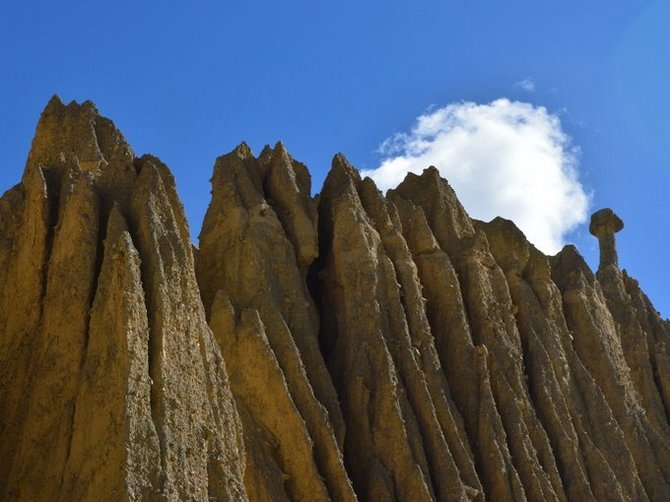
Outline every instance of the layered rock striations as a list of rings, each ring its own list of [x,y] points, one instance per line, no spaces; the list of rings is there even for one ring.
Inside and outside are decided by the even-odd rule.
[[[599,271],[593,273],[572,245],[549,258],[532,246],[512,222],[499,218],[487,223],[472,220],[435,167],[411,175],[385,196],[338,153],[320,195],[312,198],[309,171],[279,143],[255,156],[245,143],[215,161],[211,201],[196,247],[191,245],[189,230],[170,170],[154,156],[136,157],[117,129],[89,103],[65,105],[54,97],[42,114],[21,182],[0,197],[0,500],[368,500],[373,501],[670,500],[670,323],[661,319],[635,280],[619,268],[614,234],[624,225],[610,209],[595,213],[590,228],[601,244]]]

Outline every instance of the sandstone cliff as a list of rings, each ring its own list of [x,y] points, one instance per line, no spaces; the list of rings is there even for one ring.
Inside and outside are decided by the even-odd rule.
[[[211,201],[196,248],[191,245],[189,230],[170,170],[153,156],[136,157],[117,129],[89,103],[66,105],[54,97],[40,119],[21,182],[0,199],[0,500],[371,500],[512,500],[670,500],[670,323],[661,319],[635,280],[619,268],[614,233],[624,225],[609,209],[595,214],[590,228],[602,246],[600,268],[594,274],[572,245],[549,258],[534,248],[512,222],[498,218],[488,223],[472,220],[435,167],[408,178],[385,196],[338,153],[320,195],[312,197],[309,171],[279,143],[255,156],[245,143],[215,161]]]

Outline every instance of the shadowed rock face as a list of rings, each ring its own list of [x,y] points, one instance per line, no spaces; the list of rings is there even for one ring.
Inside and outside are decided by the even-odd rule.
[[[512,222],[499,218],[487,223],[472,220],[435,167],[412,175],[385,196],[338,153],[319,197],[312,198],[309,172],[279,143],[255,156],[245,143],[215,161],[212,200],[195,249],[170,170],[154,156],[137,158],[111,122],[100,116],[92,103],[64,105],[55,97],[42,114],[21,183],[0,197],[0,500],[368,500],[372,501],[471,500],[670,500],[670,323],[661,319],[634,279],[619,269],[613,240],[621,222],[609,209],[595,214],[591,230],[601,241],[601,265],[595,275],[571,245],[549,258],[534,248]]]

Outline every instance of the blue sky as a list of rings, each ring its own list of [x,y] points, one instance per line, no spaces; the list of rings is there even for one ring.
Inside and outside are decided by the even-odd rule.
[[[358,168],[374,170],[385,160],[378,147],[396,133],[410,134],[421,116],[463,101],[484,112],[499,98],[526,104],[543,117],[559,122],[557,128],[570,141],[563,146],[575,154],[574,168],[593,209],[611,206],[627,224],[618,237],[621,265],[637,278],[662,314],[670,316],[670,297],[667,293],[670,269],[665,260],[670,239],[668,229],[670,170],[670,63],[668,59],[670,3],[643,1],[543,2],[419,1],[313,2],[172,1],[62,2],[4,0],[0,5],[0,144],[2,148],[1,193],[19,180],[39,114],[52,94],[57,93],[66,101],[91,99],[122,131],[138,154],[149,152],[160,156],[173,170],[195,235],[209,200],[209,179],[215,158],[245,139],[257,153],[264,144],[283,140],[292,154],[311,168],[315,191],[319,190],[333,154],[341,150]],[[597,261],[597,244],[582,223],[562,237],[577,246],[593,266]]]

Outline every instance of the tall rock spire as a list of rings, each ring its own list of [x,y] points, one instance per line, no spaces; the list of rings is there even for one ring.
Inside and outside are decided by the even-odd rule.
[[[0,395],[0,498],[12,500],[175,499],[244,499],[244,458],[240,425],[221,354],[206,321],[197,285],[184,214],[167,167],[154,158],[136,159],[120,133],[90,102],[65,104],[54,96],[41,116],[21,184],[2,197],[2,241],[13,251],[1,254],[4,269],[0,286],[0,377],[11,384]]]

